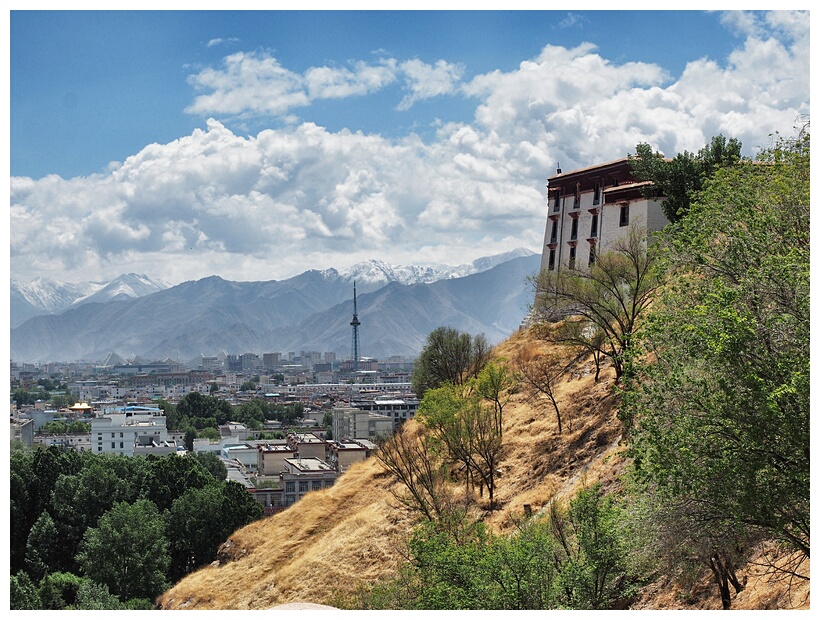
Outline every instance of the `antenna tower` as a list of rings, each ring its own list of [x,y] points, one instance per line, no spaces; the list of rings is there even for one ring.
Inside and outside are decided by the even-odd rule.
[[[361,323],[360,322],[357,315],[357,305],[356,284],[354,279],[354,308],[352,321],[349,323],[352,327],[352,342],[353,368],[354,372],[358,372],[359,368],[359,337],[358,328]]]

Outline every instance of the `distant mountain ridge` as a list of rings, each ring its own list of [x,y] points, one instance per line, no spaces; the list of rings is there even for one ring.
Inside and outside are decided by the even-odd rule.
[[[92,282],[66,283],[46,278],[36,278],[26,283],[12,279],[10,283],[10,319],[11,327],[16,327],[34,316],[57,313],[84,303],[105,302],[139,297],[168,288],[169,284],[160,280],[150,278],[145,275],[131,273],[121,275],[110,282]]]
[[[261,282],[231,282],[215,276],[187,282],[135,298],[113,294],[110,301],[98,302],[89,299],[58,314],[36,316],[11,330],[11,358],[16,361],[102,360],[113,353],[125,359],[138,355],[147,359],[187,360],[203,354],[312,350],[336,352],[343,357],[349,354],[352,307],[352,279],[357,281],[362,354],[373,357],[418,354],[428,333],[444,323],[471,333],[483,332],[494,343],[513,333],[528,310],[530,291],[524,278],[538,270],[541,256],[525,250],[518,257],[477,262],[465,268],[472,271],[495,262],[495,266],[460,278],[445,275],[430,283],[413,281],[432,276],[428,273],[387,269],[376,261],[368,261],[348,270],[308,271],[288,280]],[[108,294],[121,289],[112,286]]]
[[[106,302],[140,297],[172,287],[167,282],[141,274],[130,273],[121,275],[110,282],[89,282],[69,283],[43,278],[36,278],[27,282],[11,279],[10,292],[11,301],[10,318],[11,328],[16,327],[34,316],[59,313],[84,303]],[[470,263],[454,267],[443,265],[429,267],[393,265],[374,259],[358,263],[348,268],[339,270],[332,268],[317,272],[327,279],[340,279],[347,282],[358,281],[368,290],[393,282],[405,284],[431,283],[441,279],[460,277],[483,271],[513,258],[532,255],[532,251],[523,248],[519,248],[502,254],[480,258]]]

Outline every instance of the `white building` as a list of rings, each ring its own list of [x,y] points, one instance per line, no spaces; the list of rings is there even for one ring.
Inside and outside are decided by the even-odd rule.
[[[565,173],[560,172],[548,179],[548,211],[541,263],[541,271],[553,271],[565,268],[588,268],[601,253],[611,250],[615,242],[625,238],[630,224],[636,223],[651,232],[658,231],[668,223],[661,207],[662,198],[649,199],[642,196],[641,191],[649,182],[635,182],[628,157],[617,160]]]
[[[166,424],[166,419],[161,409],[145,407],[126,407],[114,409],[99,417],[91,419],[91,450],[96,453],[111,453],[131,456],[135,455],[135,447],[140,446],[140,453],[146,453],[149,447],[168,448],[170,444]]]

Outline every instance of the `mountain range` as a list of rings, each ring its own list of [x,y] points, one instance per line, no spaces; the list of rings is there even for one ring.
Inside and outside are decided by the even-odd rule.
[[[78,288],[59,293],[59,287],[48,288],[40,282],[39,290],[51,290],[52,294],[39,297],[57,307],[63,302],[63,309],[31,317],[11,328],[11,359],[18,361],[99,361],[114,353],[127,359],[137,355],[146,359],[190,359],[203,354],[315,350],[334,351],[344,359],[351,350],[352,282],[357,281],[360,349],[363,356],[382,358],[392,355],[416,356],[421,349],[428,333],[442,324],[472,333],[484,333],[490,342],[499,342],[515,331],[526,314],[532,292],[525,278],[538,270],[541,256],[522,249],[455,267],[420,267],[392,266],[380,261],[367,261],[344,270],[311,270],[283,281],[235,282],[212,276],[170,287],[147,277],[131,274],[67,302]],[[24,288],[12,281],[12,300],[15,292]]]

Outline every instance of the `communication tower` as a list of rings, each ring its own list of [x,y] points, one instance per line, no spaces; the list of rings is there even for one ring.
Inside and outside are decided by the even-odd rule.
[[[361,323],[360,322],[357,315],[357,305],[356,284],[354,279],[354,308],[352,321],[349,323],[352,327],[352,345],[353,367],[354,372],[358,372],[359,368],[359,337],[358,328]]]

